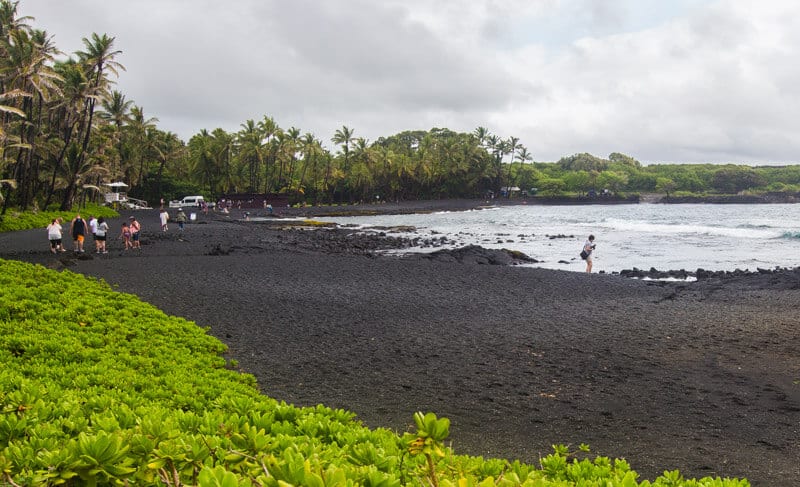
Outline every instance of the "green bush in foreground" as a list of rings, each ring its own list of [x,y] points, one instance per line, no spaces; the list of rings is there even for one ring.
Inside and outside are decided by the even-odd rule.
[[[234,372],[220,355],[226,347],[192,322],[169,316],[133,296],[117,293],[104,283],[69,272],[58,273],[38,266],[0,259],[0,485],[50,485],[287,486],[291,485],[397,487],[405,484],[442,487],[499,486],[624,486],[749,486],[746,480],[716,479],[684,480],[676,470],[653,481],[636,482],[638,476],[625,461],[600,457],[580,460],[561,446],[535,466],[503,460],[456,455],[443,444],[449,433],[449,420],[430,414],[414,414],[417,431],[400,436],[386,429],[368,430],[350,412],[323,407],[297,408],[258,394],[253,376]]]
[[[0,232],[23,230],[38,228],[44,228],[51,223],[53,219],[59,217],[63,219],[67,225],[75,216],[79,212],[88,219],[89,214],[97,217],[112,218],[119,217],[119,213],[109,207],[93,204],[87,204],[83,209],[68,211],[50,211],[28,212],[18,212],[11,209],[6,215],[0,216]]]

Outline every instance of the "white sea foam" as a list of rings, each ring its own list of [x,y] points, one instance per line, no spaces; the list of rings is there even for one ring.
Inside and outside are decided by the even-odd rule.
[[[594,270],[610,272],[631,268],[669,270],[688,269],[726,270],[800,266],[800,205],[641,205],[542,206],[512,206],[464,212],[443,212],[427,214],[321,218],[343,224],[365,226],[412,226],[417,230],[404,236],[437,239],[444,236],[456,246],[474,244],[489,248],[504,248],[520,251],[540,261],[536,266],[579,271],[585,266],[578,254],[588,234],[596,235],[597,248],[594,254]]]

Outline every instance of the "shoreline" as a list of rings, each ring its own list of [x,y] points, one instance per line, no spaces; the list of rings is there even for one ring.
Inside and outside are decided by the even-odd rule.
[[[646,281],[571,271],[375,255],[378,248],[396,244],[379,236],[356,236],[344,229],[301,229],[281,224],[251,225],[218,215],[187,226],[182,237],[172,225],[166,234],[158,231],[157,210],[135,212],[143,225],[143,250],[123,252],[115,239],[107,256],[69,254],[62,258],[50,255],[43,229],[0,235],[0,257],[30,261],[103,279],[120,291],[131,293],[169,313],[192,320],[230,347],[227,356],[238,361],[242,371],[253,374],[265,395],[301,406],[325,405],[354,411],[366,425],[405,432],[415,411],[432,411],[451,420],[451,440],[456,452],[535,463],[556,444],[590,444],[595,455],[626,458],[642,478],[652,479],[666,470],[679,469],[684,477],[723,476],[748,478],[755,485],[790,485],[799,476],[800,381],[800,271],[687,282]]]

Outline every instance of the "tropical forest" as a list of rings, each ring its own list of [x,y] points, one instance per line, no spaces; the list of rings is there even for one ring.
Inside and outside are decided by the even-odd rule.
[[[644,164],[619,151],[603,157],[585,153],[567,155],[554,162],[538,162],[518,137],[498,135],[481,126],[466,134],[439,127],[388,134],[373,141],[358,136],[358,130],[344,125],[332,134],[314,134],[297,127],[284,127],[269,115],[242,121],[237,131],[209,127],[184,140],[172,132],[158,128],[158,118],[114,87],[125,70],[123,53],[112,35],[94,33],[83,39],[83,49],[69,54],[61,52],[48,31],[35,27],[34,19],[18,15],[18,2],[0,1],[0,200],[3,210],[71,209],[76,203],[98,200],[105,183],[120,181],[128,185],[128,195],[147,201],[170,200],[188,194],[203,194],[212,201],[221,195],[233,193],[283,193],[295,204],[326,204],[364,201],[484,197],[488,195],[523,196],[579,195],[602,191],[628,194],[661,193],[669,195],[694,195],[781,192],[796,192],[800,187],[800,167],[757,167],[710,164]]]

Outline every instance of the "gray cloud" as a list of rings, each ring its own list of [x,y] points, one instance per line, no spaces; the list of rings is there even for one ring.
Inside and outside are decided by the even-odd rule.
[[[100,31],[116,37],[121,62],[129,69],[120,76],[119,89],[161,122],[159,126],[187,139],[202,128],[236,130],[246,120],[271,116],[283,127],[295,126],[326,141],[344,124],[371,140],[405,130],[445,127],[468,132],[481,125],[502,136],[518,136],[538,160],[556,160],[562,156],[585,151],[604,156],[617,150],[649,162],[798,162],[798,74],[795,59],[800,41],[800,6],[789,0],[764,3],[753,0],[682,0],[670,3],[629,1],[618,2],[579,0],[374,1],[362,0],[300,1],[120,0],[25,0],[21,13],[38,17],[34,25],[56,35],[56,45],[69,52],[81,47],[80,38]]]

